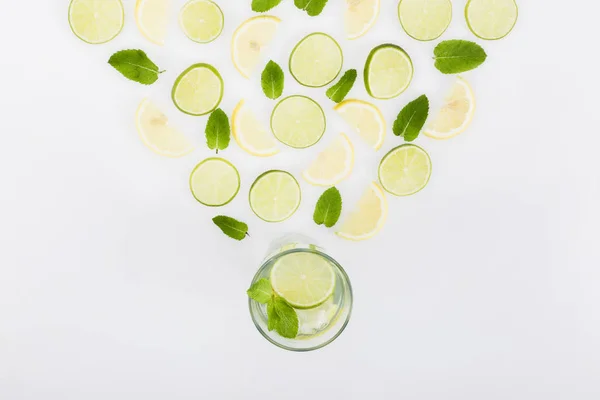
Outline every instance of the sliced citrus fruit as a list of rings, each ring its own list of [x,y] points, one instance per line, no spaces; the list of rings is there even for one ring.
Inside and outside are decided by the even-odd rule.
[[[121,0],[72,0],[69,6],[68,17],[70,26],[73,32],[77,37],[86,42],[92,44],[99,44],[108,42],[117,36],[121,31],[124,25],[124,9]]]
[[[337,320],[336,316],[338,315],[339,307],[334,301],[332,296],[322,304],[310,309],[296,309],[296,313],[298,317],[299,326],[298,331],[298,335],[304,335],[312,337],[317,334],[324,332],[328,326],[334,325]]]
[[[365,87],[369,95],[377,99],[390,99],[396,97],[405,91],[411,83],[413,75],[413,67],[411,59],[405,51],[398,46],[391,44],[384,44],[374,48],[370,53],[365,64],[364,75]]]
[[[348,99],[338,104],[334,108],[342,117],[359,135],[368,145],[377,150],[382,146],[386,135],[386,122],[380,110],[374,105],[364,101],[352,99]]]
[[[158,154],[170,157],[181,157],[193,151],[196,147],[181,132],[169,125],[168,119],[158,108],[154,103],[145,98],[139,105],[136,115],[136,126],[140,137],[145,145]]]
[[[300,187],[296,179],[288,172],[276,170],[272,170],[264,173],[257,178],[251,187],[249,197],[250,206],[253,211],[258,217],[267,222],[280,222],[285,220],[292,216],[300,205],[301,197]]]
[[[232,60],[235,67],[243,77],[249,78],[261,60],[261,56],[274,38],[278,26],[281,20],[275,16],[261,15],[249,19],[244,22],[237,28],[232,37],[231,48]]]
[[[229,162],[221,158],[214,157],[205,159],[196,166],[191,173],[189,182],[191,191],[196,200],[204,205],[213,207],[222,206],[230,202],[238,193],[240,186],[240,178],[237,169]]]
[[[379,179],[382,186],[387,192],[397,196],[404,196],[411,195],[418,192],[426,186],[430,178],[432,167],[430,158],[426,151],[418,146],[410,144],[404,144],[393,149],[384,156],[379,166]]]
[[[172,98],[174,103],[179,110],[187,114],[197,116],[209,113],[216,109],[220,103],[223,95],[223,81],[218,71],[212,66],[208,64],[200,63],[191,66],[179,75],[174,84],[172,91]]]
[[[160,45],[164,45],[167,29],[169,13],[170,0],[136,0],[135,17],[138,28],[144,37],[153,43]]]
[[[333,81],[337,76],[341,70],[343,62],[342,50],[336,41],[330,36],[324,33],[311,33],[301,40],[294,48],[290,56],[289,67],[292,76],[302,85],[310,87],[322,87]]]
[[[424,130],[424,134],[435,139],[449,139],[463,132],[471,124],[475,109],[475,100],[473,92],[467,81],[460,77],[458,77],[444,104],[436,117],[428,124]]]
[[[235,140],[241,148],[250,154],[261,157],[267,157],[277,154],[279,151],[276,144],[277,142],[273,136],[257,118],[255,114],[250,107],[246,104],[245,100],[241,100],[232,113],[232,132]]]
[[[377,20],[379,14],[380,4],[380,0],[346,0],[346,7],[344,19],[346,33],[348,39],[355,39],[362,36],[368,32]]]
[[[183,31],[188,38],[195,42],[202,43],[207,43],[213,41],[221,34],[224,24],[224,19],[223,12],[217,4],[209,0],[189,0],[183,7],[180,12],[179,19],[180,25]]]
[[[304,148],[309,147],[318,142],[325,132],[326,124],[325,115],[321,107],[313,100],[305,96],[295,95],[284,98],[276,105],[272,113],[271,120],[271,126],[273,133],[278,140],[287,145],[294,148]]]
[[[354,163],[354,152],[352,144],[346,135],[342,133],[324,150],[317,157],[303,173],[303,177],[311,184],[321,186],[333,186],[345,179],[352,171]]]
[[[356,208],[345,219],[337,235],[345,239],[357,241],[365,240],[370,238],[380,231],[386,221],[388,212],[388,206],[384,191],[375,183],[371,183],[360,199]]]
[[[477,36],[482,39],[489,40],[498,40],[508,35],[514,27],[518,18],[518,8],[515,0],[469,0],[465,8],[465,16],[470,30]]]
[[[417,40],[424,41],[428,41],[433,40],[441,36],[447,30],[452,18],[452,4],[450,0],[401,0],[398,6],[398,15],[402,26],[407,34]]]

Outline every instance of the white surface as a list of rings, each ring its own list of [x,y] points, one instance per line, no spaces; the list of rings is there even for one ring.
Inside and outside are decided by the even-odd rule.
[[[132,0],[126,0],[126,30],[114,41],[104,46],[88,46],[71,35],[66,19],[67,1],[4,1],[0,15],[0,32],[2,39],[0,109],[2,114],[0,244],[0,398],[8,400],[267,399],[506,399],[583,400],[600,398],[600,260],[598,246],[600,187],[597,39],[599,4],[591,1],[519,0],[520,18],[513,33],[503,41],[482,43],[490,57],[482,67],[465,75],[475,88],[479,106],[470,131],[445,143],[422,137],[417,142],[430,152],[434,165],[433,179],[424,191],[410,198],[390,198],[390,218],[382,234],[370,241],[354,245],[311,223],[311,212],[320,191],[303,182],[304,200],[299,212],[286,223],[270,225],[259,221],[249,210],[245,195],[256,175],[269,168],[284,168],[298,174],[317,150],[287,151],[272,159],[257,159],[243,153],[234,142],[223,154],[241,168],[243,183],[240,194],[229,206],[216,210],[200,206],[189,193],[186,179],[195,164],[212,153],[201,144],[205,119],[184,116],[173,107],[168,94],[175,77],[193,61],[215,63],[226,79],[226,93],[222,106],[229,114],[240,97],[252,99],[266,119],[272,104],[260,94],[258,77],[247,83],[232,69],[228,55],[230,34],[242,20],[252,15],[247,0],[222,0],[227,25],[224,35],[210,45],[194,44],[174,25],[169,46],[163,49],[144,41],[134,25]],[[298,355],[272,346],[257,333],[248,314],[245,291],[270,241],[286,230],[313,235],[346,267],[355,289],[355,308],[348,330],[328,348]],[[352,43],[342,39],[341,0],[331,0],[322,16],[311,19],[286,0],[274,13],[284,19],[284,28],[270,56],[284,66],[294,42],[312,30],[324,30],[340,40],[346,57],[344,67],[361,69],[369,49],[388,40],[404,47],[414,59],[417,74],[409,91],[394,101],[378,102],[390,123],[404,104],[423,92],[437,100],[449,81],[432,67],[432,43],[418,43],[405,35],[395,17],[396,1],[384,0],[379,23],[368,35]],[[132,118],[140,99],[151,94],[183,129],[200,143],[199,149],[183,159],[163,159],[141,145]],[[126,80],[105,63],[114,50],[139,47],[167,71],[151,89]],[[347,210],[376,170],[379,158],[401,141],[390,133],[382,150],[374,155],[356,140],[358,161],[352,179],[340,185]],[[309,93],[328,109],[329,129],[317,148],[323,148],[344,126],[321,89],[302,89],[287,75],[285,94]],[[248,221],[253,236],[240,244],[223,236],[209,221],[218,212]],[[462,12],[464,1],[454,1],[454,20],[443,38],[475,38],[467,31]],[[361,80],[351,96],[367,99]]]

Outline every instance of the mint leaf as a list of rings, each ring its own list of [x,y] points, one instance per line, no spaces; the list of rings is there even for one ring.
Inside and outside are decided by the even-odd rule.
[[[228,147],[230,140],[230,126],[228,118],[224,111],[219,108],[213,111],[209,117],[205,130],[207,144],[210,149],[216,149],[217,155],[219,150],[223,150]]]
[[[279,297],[274,297],[271,301],[273,310],[272,314],[277,314],[272,324],[274,328],[282,337],[289,338],[294,338],[297,336],[299,325],[298,317],[295,310],[284,300]]]
[[[393,133],[397,136],[403,137],[405,141],[409,142],[415,140],[421,131],[427,119],[429,111],[429,101],[426,95],[422,95],[409,103],[401,110],[396,119],[393,126]]]
[[[274,300],[273,298],[268,302],[267,307],[267,326],[269,331],[273,331],[273,330],[277,329],[278,325],[279,325],[280,321],[279,315],[276,313]]]
[[[272,289],[269,279],[263,278],[253,284],[247,291],[248,296],[254,300],[260,303],[267,304],[271,300],[272,294]]]
[[[251,7],[253,11],[258,12],[265,12],[271,9],[280,4],[281,0],[252,0],[252,2]]]
[[[465,72],[476,68],[486,60],[487,56],[483,48],[474,42],[462,40],[448,40],[440,43],[435,47],[434,51],[435,67],[444,74],[453,74]]]
[[[112,66],[124,76],[131,80],[145,85],[149,85],[153,83],[158,79],[158,75],[165,71],[159,71],[159,69],[148,57],[144,51],[140,50],[131,49],[129,50],[122,50],[115,53],[109,58],[108,63]]]
[[[313,217],[314,222],[318,225],[324,225],[329,228],[336,224],[340,216],[342,208],[342,199],[340,193],[337,188],[331,187],[324,192],[320,197],[316,205]]]
[[[320,14],[326,5],[328,0],[294,0],[295,6],[300,9],[306,11],[309,16],[316,16]]]
[[[339,103],[344,100],[346,96],[352,88],[356,80],[357,76],[357,72],[355,69],[351,69],[346,71],[338,83],[328,89],[326,93],[327,97],[333,101]]]
[[[261,85],[264,93],[268,98],[272,99],[276,99],[281,96],[284,88],[284,74],[280,66],[276,63],[270,60],[265,67],[262,73],[261,78]]]
[[[223,233],[232,238],[239,241],[243,240],[248,234],[248,225],[235,219],[227,216],[217,216],[212,219],[215,225],[219,227]]]

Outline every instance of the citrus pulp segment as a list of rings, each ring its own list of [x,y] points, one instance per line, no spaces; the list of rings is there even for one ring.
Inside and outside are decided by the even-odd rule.
[[[250,154],[261,157],[266,157],[274,155],[278,153],[277,142],[273,136],[257,118],[255,114],[245,100],[241,100],[232,113],[232,133],[235,140],[241,148]]]
[[[401,0],[398,6],[398,15],[402,26],[407,34],[417,40],[424,41],[431,41],[441,36],[447,30],[452,18],[452,4],[450,0]]]
[[[370,53],[366,62],[364,72],[365,87],[369,95],[377,99],[390,99],[398,96],[406,90],[410,84],[413,76],[413,67],[411,59],[405,51],[398,46],[391,44],[384,44],[374,48]]]
[[[183,7],[180,12],[179,21],[181,27],[186,36],[194,42],[203,43],[207,43],[213,41],[221,34],[224,23],[224,17],[222,11],[217,4],[210,0],[189,0]]]
[[[280,222],[285,220],[292,216],[300,205],[301,197],[300,187],[296,179],[288,172],[276,170],[272,170],[264,173],[257,178],[250,189],[249,198],[251,208],[258,217],[267,222]]]
[[[386,122],[380,110],[374,105],[364,101],[352,99],[348,99],[343,101],[334,107],[334,108],[340,115],[359,135],[369,146],[376,150],[380,148],[385,140],[386,132]]]
[[[518,8],[515,0],[469,0],[465,8],[465,16],[470,30],[478,37],[485,40],[498,40],[508,35],[514,27],[518,18]]]
[[[167,29],[169,13],[169,9],[171,2],[170,0],[136,0],[135,17],[138,28],[144,37],[153,43],[160,45],[164,45]]]
[[[121,31],[124,25],[124,9],[121,0],[72,0],[69,6],[68,17],[70,26],[73,32],[77,37],[86,42],[92,44],[100,44],[108,42],[117,36]]]
[[[300,84],[310,87],[322,87],[333,81],[342,69],[343,59],[342,51],[338,44],[333,38],[326,34],[318,32],[307,35],[297,44],[292,51],[289,62],[289,68],[292,75]]]
[[[260,61],[262,56],[274,37],[278,26],[282,20],[274,16],[260,15],[249,19],[242,23],[236,30],[233,35],[231,45],[231,50],[232,60],[235,67],[244,78],[249,78],[255,69]]]
[[[304,148],[309,147],[318,142],[325,132],[326,124],[325,115],[321,107],[313,100],[305,96],[295,95],[284,98],[276,105],[272,113],[271,120],[271,128],[273,133],[278,140],[287,145],[294,148]]]
[[[366,240],[372,237],[379,232],[385,223],[388,212],[388,206],[385,194],[378,184],[371,183],[360,199],[355,209],[345,218],[340,229],[336,234],[345,239],[356,241]]]
[[[431,161],[429,156],[423,149],[418,146],[410,144],[405,144],[392,149],[389,153],[385,155],[380,163],[378,173],[380,182],[383,188],[388,192],[397,196],[407,196],[418,192],[426,186],[430,178],[432,169]]]
[[[303,173],[303,177],[311,184],[321,186],[333,186],[345,179],[352,171],[354,163],[354,152],[352,144],[346,135],[342,133],[323,151],[317,155],[317,157]]]
[[[174,84],[172,91],[172,98],[174,103],[179,110],[187,114],[197,116],[203,115],[211,112],[219,106],[223,95],[223,81],[218,71],[212,66],[208,64],[200,63],[191,66],[179,75]]]
[[[439,112],[424,129],[424,134],[435,139],[449,139],[463,132],[471,123],[475,110],[475,99],[472,89],[466,80],[458,76],[456,81]]]
[[[205,159],[197,165],[191,173],[189,182],[191,191],[196,200],[204,205],[213,207],[222,206],[230,202],[235,197],[239,190],[240,186],[240,178],[237,169],[229,162],[221,158],[214,157]]]

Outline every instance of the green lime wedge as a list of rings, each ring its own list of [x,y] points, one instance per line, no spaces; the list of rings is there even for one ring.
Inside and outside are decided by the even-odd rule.
[[[196,200],[205,205],[213,207],[222,206],[230,202],[235,197],[239,190],[240,186],[240,179],[238,171],[231,163],[221,158],[213,158],[205,159],[197,165],[191,173],[189,182],[191,191]]]
[[[485,40],[498,40],[508,35],[512,30],[516,23],[518,16],[518,8],[515,0],[469,0],[465,8],[465,17],[470,30],[478,37]]]
[[[285,98],[276,105],[271,116],[271,127],[274,135],[278,140],[287,145],[294,148],[306,148],[311,146],[318,142],[325,132],[326,124],[325,114],[319,104],[306,96],[294,95]]]
[[[250,206],[253,211],[258,217],[267,222],[280,222],[285,220],[292,216],[299,207],[301,199],[301,194],[300,187],[296,179],[288,172],[276,170],[272,170],[264,173],[257,178],[251,187],[249,195]]]
[[[221,76],[217,70],[209,64],[200,63],[191,66],[179,75],[174,84],[172,91],[172,98],[175,105],[179,110],[187,114],[197,116],[208,114],[218,107],[223,96],[224,86]]]
[[[421,148],[415,145],[409,144],[404,144],[393,149],[387,154],[383,158],[379,166],[379,179],[384,189],[391,194],[398,196],[407,196],[416,193],[425,187],[430,179],[432,167],[429,155]]]
[[[401,0],[398,6],[398,15],[401,24],[406,33],[413,38],[420,41],[430,41],[438,38],[447,30],[452,18],[452,4],[450,0]]]
[[[374,48],[370,53],[367,59],[364,71],[365,88],[372,97],[378,99],[389,99],[397,97],[407,89],[411,82],[413,75],[413,67],[411,59],[405,51],[397,45],[389,44],[383,44]]]
[[[100,44],[108,42],[117,36],[121,31],[124,25],[124,8],[121,0],[72,0],[69,6],[68,17],[70,26],[74,34],[82,40],[90,44]]]
[[[224,24],[224,19],[223,12],[217,4],[209,0],[189,0],[183,7],[180,12],[179,19],[180,25],[183,31],[188,38],[195,42],[202,43],[207,43],[216,39],[222,32]]]
[[[298,252],[287,254],[278,259],[272,268],[270,274],[270,279],[273,290],[276,294],[286,300],[292,307],[300,309],[308,309],[316,307],[326,302],[332,295],[335,288],[336,278],[334,270],[330,263],[324,257],[311,253]]]
[[[326,85],[333,81],[342,69],[343,59],[342,50],[336,41],[328,35],[324,33],[312,33],[301,40],[294,48],[291,54],[289,62],[289,68],[292,75],[301,85],[312,87],[321,87]]]

